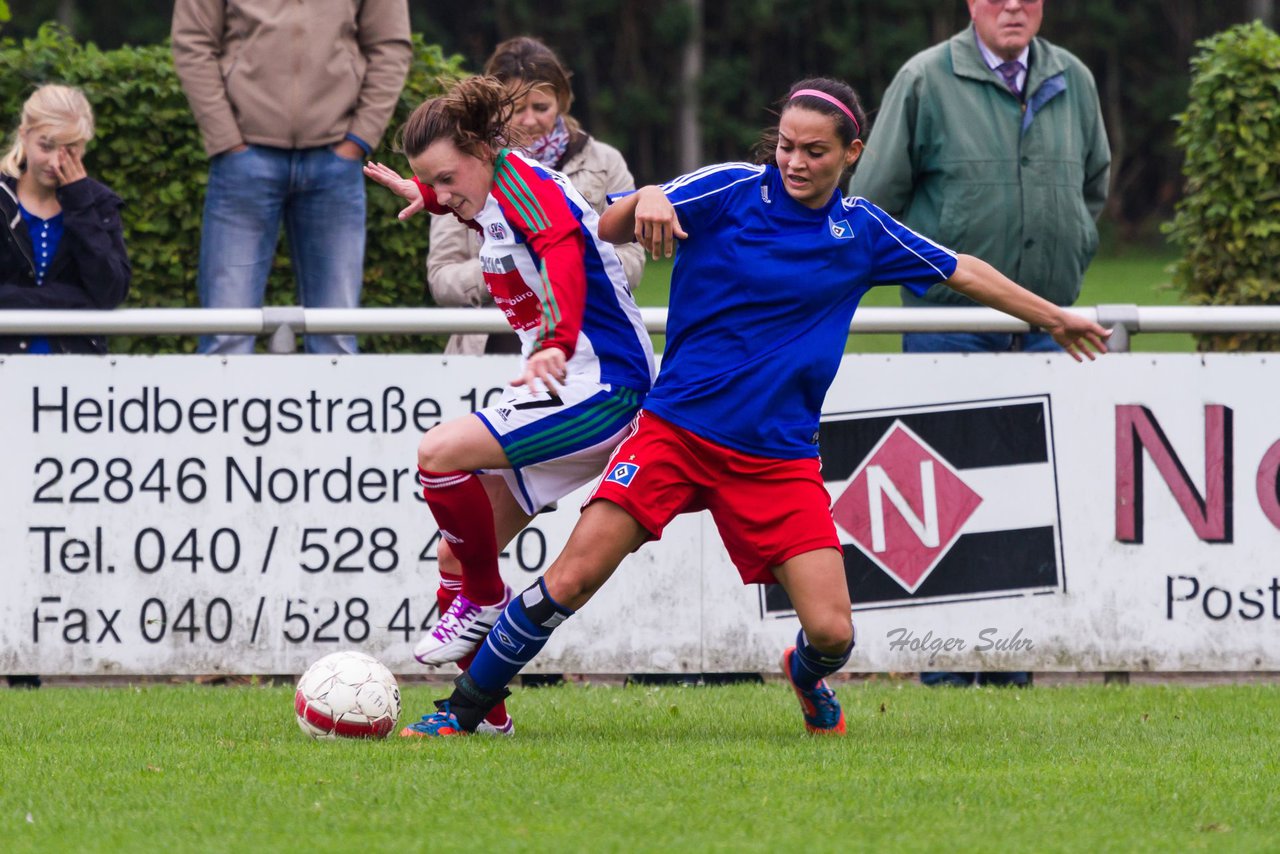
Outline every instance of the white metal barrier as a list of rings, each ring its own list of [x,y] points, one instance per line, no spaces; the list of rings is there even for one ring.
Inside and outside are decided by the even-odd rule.
[[[1080,366],[1068,360],[973,355],[846,356],[824,406],[824,472],[845,550],[860,639],[852,670],[1276,670],[1280,665],[1280,578],[1273,568],[1280,543],[1280,402],[1259,390],[1275,385],[1270,355],[1120,357]],[[0,360],[0,442],[5,448],[0,538],[9,548],[0,601],[0,673],[295,673],[336,642],[361,647],[399,668],[413,669],[411,650],[434,605],[436,533],[413,489],[412,450],[420,431],[500,398],[515,358],[415,356],[326,359],[139,357]],[[775,591],[742,587],[707,521],[689,515],[628,561],[632,564],[540,659],[535,672],[740,672],[767,668],[797,628],[788,602]],[[311,309],[280,307],[250,310],[0,311],[0,334],[270,334],[274,352],[292,352],[297,333],[485,333],[507,328],[497,309]],[[1073,309],[1113,329],[1112,350],[1126,350],[1130,332],[1280,332],[1280,308],[1110,306]],[[989,309],[866,308],[852,323],[853,332],[1026,331],[1027,325]],[[564,547],[574,513],[541,515],[501,559],[505,579],[521,587]],[[1004,554],[1011,571],[987,578],[981,554]],[[641,310],[649,331],[665,332],[667,310]]]
[[[27,334],[97,334],[118,335],[231,333],[271,336],[271,352],[294,352],[296,334],[435,334],[504,332],[509,329],[500,310],[463,308],[387,308],[325,309],[294,307],[267,307],[260,309],[123,309],[111,311],[69,310],[0,310],[0,335]],[[1070,309],[1113,330],[1110,348],[1118,352],[1127,351],[1130,335],[1145,332],[1227,333],[1280,331],[1280,306],[1146,306],[1114,304]],[[1022,332],[1030,329],[1026,323],[988,308],[938,308],[932,309],[867,307],[858,311],[851,325],[851,333],[885,333],[955,331],[986,332]],[[648,332],[665,333],[668,312],[665,308],[641,308],[641,314]]]

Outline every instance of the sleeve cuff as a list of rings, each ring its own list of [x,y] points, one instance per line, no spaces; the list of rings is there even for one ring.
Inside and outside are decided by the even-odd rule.
[[[362,149],[366,157],[370,156],[372,153],[372,147],[364,140],[358,136],[352,133],[346,133],[344,139],[355,143]]]

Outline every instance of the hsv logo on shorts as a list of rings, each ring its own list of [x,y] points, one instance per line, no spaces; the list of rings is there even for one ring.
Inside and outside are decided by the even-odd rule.
[[[623,462],[615,464],[605,479],[605,482],[616,483],[624,487],[628,487],[639,468],[637,464]]]
[[[855,610],[1054,592],[1065,589],[1050,402],[1045,396],[828,415],[820,426],[823,475],[832,498],[832,514],[842,541],[847,580]],[[792,611],[784,592],[774,584],[765,593],[765,612],[778,614]]]

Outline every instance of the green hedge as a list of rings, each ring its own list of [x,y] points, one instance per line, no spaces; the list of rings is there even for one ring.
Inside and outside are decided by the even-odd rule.
[[[125,200],[124,219],[127,244],[133,268],[133,291],[126,305],[134,307],[189,307],[198,305],[195,285],[203,201],[208,165],[193,117],[177,77],[168,44],[100,51],[92,44],[79,44],[61,28],[47,24],[33,40],[0,40],[0,115],[8,117],[6,134],[16,125],[23,100],[42,82],[62,82],[82,87],[95,110],[98,132],[85,157],[88,172],[114,189]],[[418,218],[406,224],[395,219],[400,201],[382,188],[370,185],[368,196],[368,227],[363,304],[367,306],[419,306],[431,303],[425,284],[426,222]],[[419,103],[439,91],[439,80],[460,75],[460,58],[445,58],[438,47],[426,45],[415,34],[413,65],[385,138],[374,157],[405,171],[404,159],[389,149],[393,133]],[[368,336],[360,342],[365,352],[422,352],[442,349],[443,339],[402,336]],[[115,338],[111,349],[117,352],[166,352],[194,350],[194,337]],[[267,304],[295,305],[295,288],[286,254],[282,250],[269,281]]]
[[[1175,282],[1193,303],[1203,305],[1280,305],[1280,154],[1280,36],[1258,22],[1234,27],[1199,43],[1202,52],[1192,60],[1193,76],[1187,110],[1177,116],[1176,142],[1185,154],[1186,193],[1168,230],[1184,255],[1175,268]],[[1198,335],[1199,350],[1280,350],[1280,334]]]

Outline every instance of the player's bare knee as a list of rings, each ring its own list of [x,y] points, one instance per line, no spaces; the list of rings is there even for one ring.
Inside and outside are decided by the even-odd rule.
[[[812,625],[808,624],[802,625],[809,643],[822,652],[835,655],[842,654],[848,649],[853,640],[854,634],[852,623],[847,614],[842,617],[827,617],[810,621]]]
[[[551,598],[564,607],[576,610],[586,603],[599,588],[602,582],[585,565],[570,561],[562,561],[554,563],[544,577],[544,583]]]
[[[422,470],[430,472],[444,472],[454,470],[448,461],[449,453],[448,443],[444,440],[442,431],[433,430],[425,432],[418,446],[418,465]]]

